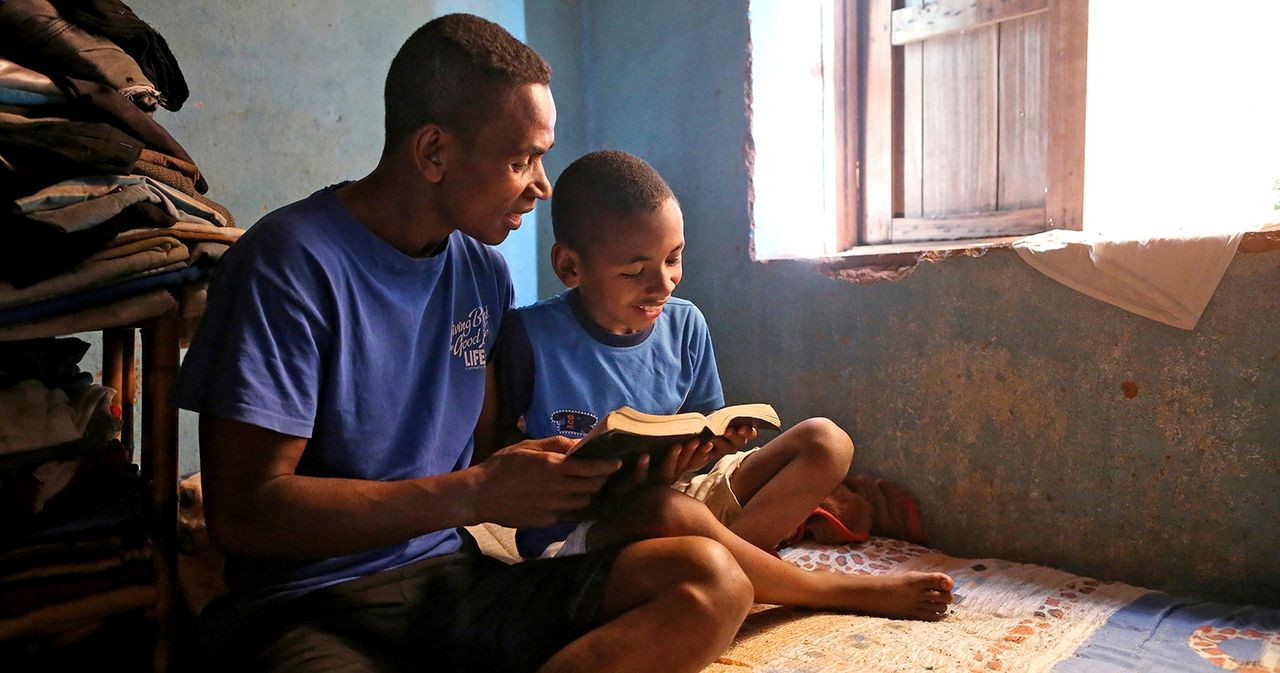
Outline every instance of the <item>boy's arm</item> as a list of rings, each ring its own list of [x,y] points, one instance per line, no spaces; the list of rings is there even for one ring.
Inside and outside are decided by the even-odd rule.
[[[472,465],[482,462],[500,448],[514,442],[503,442],[499,427],[499,405],[496,366],[492,361],[486,368],[486,378],[485,395],[480,414],[474,434],[474,448],[472,460]]]
[[[476,432],[475,453],[472,464],[480,463],[499,449],[519,442],[527,438],[519,423],[531,400],[535,369],[531,343],[519,312],[512,309],[504,316],[498,342],[486,373],[486,395]]]

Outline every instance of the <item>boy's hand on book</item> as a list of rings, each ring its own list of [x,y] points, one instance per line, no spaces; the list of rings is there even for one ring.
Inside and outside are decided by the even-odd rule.
[[[697,440],[690,441],[672,446],[665,454],[655,454],[649,460],[648,481],[644,483],[669,486],[688,471],[699,469],[707,463],[714,447],[712,442],[704,442]]]
[[[558,436],[538,440],[526,440],[500,450],[473,468],[478,478],[476,507],[479,520],[512,527],[543,527],[570,518],[586,509],[606,482],[622,465],[618,459],[570,459],[564,455],[576,442]]]
[[[725,456],[744,450],[746,446],[757,438],[758,432],[754,426],[747,425],[728,428],[725,433],[712,439],[713,447],[703,463],[692,467],[693,471],[700,469],[707,463],[714,462]]]
[[[653,455],[643,454],[639,455],[629,470],[609,482],[593,506],[595,512],[604,511],[626,499],[632,492],[640,488],[653,485],[670,486],[684,473],[706,463],[712,449],[712,442],[702,442],[696,439],[671,446],[667,451]]]
[[[747,444],[755,440],[758,435],[757,429],[751,425],[741,425],[728,428],[723,435],[717,437],[712,441],[716,444],[714,453],[717,458],[744,450]]]

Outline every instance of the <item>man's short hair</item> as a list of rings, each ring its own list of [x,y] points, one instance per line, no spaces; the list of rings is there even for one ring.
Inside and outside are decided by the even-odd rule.
[[[497,24],[476,16],[458,13],[442,16],[425,24],[411,35],[394,58],[389,69],[384,92],[386,123],[386,150],[390,149],[423,126],[433,123],[461,135],[469,141],[497,107],[496,103],[520,86],[535,84],[549,84],[551,71],[544,59]]]
[[[668,200],[676,199],[671,188],[652,166],[642,159],[625,151],[604,150],[585,154],[565,168],[555,183],[551,205],[554,240],[582,253],[593,236],[592,222],[602,217],[630,215],[655,212]]]

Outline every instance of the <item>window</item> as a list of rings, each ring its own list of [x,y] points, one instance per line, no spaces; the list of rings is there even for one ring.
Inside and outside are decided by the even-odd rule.
[[[1080,229],[1083,201],[1085,78],[1088,0],[813,0],[803,3],[751,1],[751,151],[753,251],[757,259],[934,249],[938,242],[1019,236],[1054,228]]]

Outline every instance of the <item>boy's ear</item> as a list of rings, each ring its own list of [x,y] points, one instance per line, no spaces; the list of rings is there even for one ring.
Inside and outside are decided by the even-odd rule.
[[[446,164],[445,159],[453,139],[446,131],[436,124],[428,124],[419,129],[413,136],[412,145],[412,160],[416,172],[429,182],[437,184],[443,177]]]
[[[580,278],[581,260],[577,252],[558,242],[553,245],[551,252],[553,270],[564,285],[571,289],[578,286]]]

